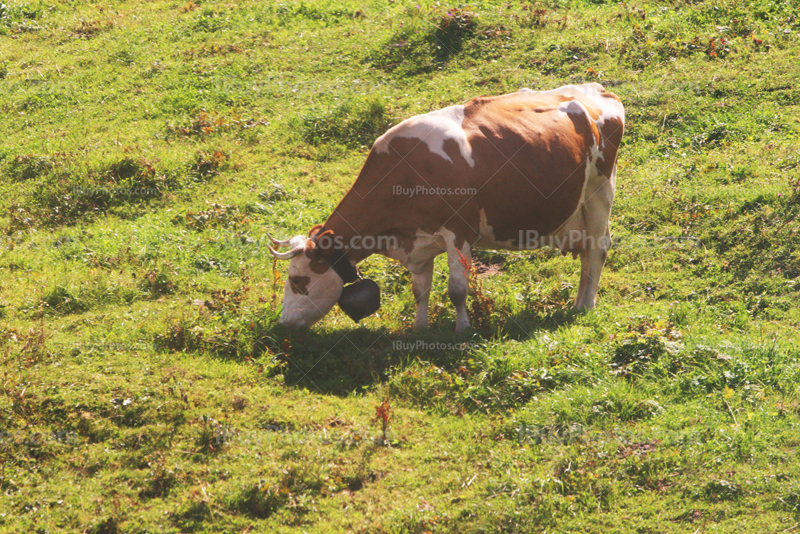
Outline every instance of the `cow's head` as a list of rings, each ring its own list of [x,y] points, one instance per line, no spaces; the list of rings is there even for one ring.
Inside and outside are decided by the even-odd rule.
[[[280,324],[293,327],[303,327],[312,325],[324,317],[338,301],[342,293],[344,281],[331,267],[326,257],[330,252],[318,246],[313,234],[309,237],[299,235],[284,241],[270,238],[277,247],[290,247],[289,252],[278,252],[270,247],[272,255],[278,259],[290,260],[285,288]]]
[[[360,280],[346,287],[343,285],[360,279],[357,272],[340,248],[336,248],[333,234],[329,231],[319,234],[320,225],[313,227],[308,237],[299,235],[287,240],[277,240],[269,237],[277,247],[289,247],[289,252],[279,252],[269,247],[274,258],[290,260],[281,316],[279,323],[291,327],[304,327],[312,325],[323,318],[331,309],[338,302],[343,311],[357,322],[362,318],[375,312],[380,305],[379,288],[370,280]]]

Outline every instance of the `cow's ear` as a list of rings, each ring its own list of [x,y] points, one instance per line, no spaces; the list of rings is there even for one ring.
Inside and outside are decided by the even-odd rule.
[[[309,231],[309,238],[311,238],[315,236],[323,226],[323,224],[317,224],[312,227]]]
[[[331,230],[327,230],[319,234],[318,234],[314,240],[315,244],[315,250],[317,255],[322,258],[328,258],[333,252],[335,248],[334,243],[334,232]]]

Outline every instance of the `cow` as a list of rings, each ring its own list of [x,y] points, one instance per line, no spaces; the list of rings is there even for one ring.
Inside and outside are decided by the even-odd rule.
[[[581,275],[573,310],[589,310],[595,306],[599,280],[611,244],[609,218],[615,192],[617,154],[624,131],[624,109],[619,98],[598,84],[569,85],[548,91],[522,90],[501,96],[483,97],[410,118],[388,130],[375,141],[355,182],[326,221],[289,240],[270,239],[276,247],[289,247],[285,253],[268,248],[277,259],[290,259],[280,324],[292,327],[306,327],[322,319],[337,302],[355,321],[378,310],[378,286],[360,281],[356,264],[375,253],[397,260],[412,273],[412,288],[416,303],[415,329],[425,329],[428,324],[428,306],[435,257],[445,252],[449,268],[448,294],[456,310],[456,333],[470,327],[466,304],[472,247],[526,251],[548,245],[581,260]]]

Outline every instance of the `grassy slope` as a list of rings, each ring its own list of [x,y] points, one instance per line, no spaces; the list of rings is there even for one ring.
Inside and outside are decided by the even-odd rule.
[[[797,3],[760,2],[744,10],[739,3],[474,3],[443,30],[447,6],[396,2],[262,3],[101,2],[10,2],[0,10],[0,345],[3,356],[0,531],[206,532],[343,531],[775,532],[796,526],[800,503],[798,366],[798,172]],[[436,277],[431,305],[432,330],[421,337],[410,333],[413,305],[408,274],[385,259],[370,258],[362,268],[384,288],[384,308],[357,329],[337,310],[309,333],[286,332],[277,327],[272,265],[264,245],[267,228],[288,236],[324,220],[355,176],[373,137],[404,117],[487,94],[597,80],[622,97],[628,116],[612,223],[616,246],[605,269],[598,310],[578,318],[566,312],[577,288],[578,263],[547,250],[530,253],[478,253],[482,262],[500,264],[501,274],[480,279],[495,308],[491,330],[455,337],[444,277]],[[382,443],[375,409],[385,397],[393,408],[388,446]]]

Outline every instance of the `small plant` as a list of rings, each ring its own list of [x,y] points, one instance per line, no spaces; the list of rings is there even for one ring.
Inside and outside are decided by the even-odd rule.
[[[106,31],[113,29],[115,26],[114,22],[110,20],[98,20],[81,20],[79,24],[72,29],[70,35],[78,39],[83,39],[87,40],[96,37]]]
[[[197,136],[202,137],[217,132],[223,132],[230,128],[230,123],[222,116],[212,117],[207,111],[200,111],[197,116],[190,121],[188,125],[184,126],[179,126],[171,124],[167,125],[167,131],[185,137]]]
[[[177,284],[170,278],[170,273],[166,272],[164,268],[170,268],[172,265],[167,265],[161,268],[155,267],[146,272],[141,278],[139,285],[140,289],[150,294],[154,298],[174,293]]]
[[[376,408],[376,414],[374,421],[378,422],[381,426],[381,437],[378,441],[379,444],[388,444],[387,432],[390,427],[390,423],[392,416],[392,409],[387,399],[384,399]]]
[[[468,278],[469,286],[469,292],[472,298],[469,309],[471,324],[476,330],[486,336],[491,335],[491,329],[492,323],[491,318],[495,310],[495,303],[493,299],[484,294],[482,283],[474,267],[468,258],[464,257],[459,250],[460,262]]]
[[[710,502],[715,502],[735,500],[741,498],[744,494],[744,492],[738,484],[725,480],[713,480],[704,487],[703,496]]]
[[[617,373],[623,376],[640,375],[654,362],[667,355],[676,355],[683,349],[682,336],[680,332],[672,323],[666,322],[652,321],[647,318],[642,318],[641,322],[629,326],[628,331],[624,336],[622,342],[615,347],[612,361],[612,365]]]
[[[116,534],[120,532],[118,522],[116,518],[111,516],[92,527],[88,532],[91,534]]]
[[[303,141],[315,145],[330,143],[337,143],[352,147],[365,146],[369,145],[392,125],[389,108],[379,94],[362,99],[352,98],[337,106],[326,110],[316,110],[301,114],[292,121],[301,134]]]
[[[86,304],[79,298],[74,295],[69,289],[62,285],[58,285],[52,289],[43,296],[42,301],[50,310],[60,314],[68,314],[81,312],[88,308]]]
[[[202,109],[197,115],[182,125],[170,123],[165,127],[168,134],[174,134],[180,137],[185,138],[197,137],[202,138],[215,134],[220,134],[233,130],[244,131],[260,125],[263,126],[269,124],[259,117],[245,119],[237,115],[226,117],[222,115],[210,113]],[[222,89],[226,88],[223,84]]]
[[[212,152],[207,152],[199,151],[196,156],[192,169],[193,173],[197,179],[203,181],[220,174],[220,172],[226,169],[230,158],[228,154],[220,150],[216,150]]]
[[[44,323],[41,319],[38,327],[29,329],[28,333],[17,334],[14,336],[19,342],[19,354],[26,364],[33,364],[41,362],[47,355],[46,342],[51,335],[45,331]]]
[[[290,494],[290,486],[287,484],[283,484],[278,488],[272,486],[259,483],[248,486],[242,489],[238,494],[233,497],[231,504],[231,508],[249,517],[257,519],[266,519],[288,503]]]
[[[271,188],[258,194],[259,199],[265,202],[272,203],[289,199],[289,194],[283,185],[272,182],[270,183]]]
[[[195,451],[202,457],[220,452],[225,445],[227,434],[221,424],[217,421],[203,414],[200,419],[201,428],[197,432],[195,438]]]
[[[189,320],[185,318],[174,319],[168,326],[164,332],[155,336],[154,341],[156,348],[160,350],[166,350],[172,352],[199,350],[203,345],[203,330],[196,325],[196,321]]]
[[[437,42],[442,45],[436,50],[439,50],[436,56],[445,57],[461,50],[463,40],[473,35],[477,28],[477,14],[473,11],[467,9],[455,8],[451,8],[445,13],[439,16],[437,23],[437,29],[434,35]]]

